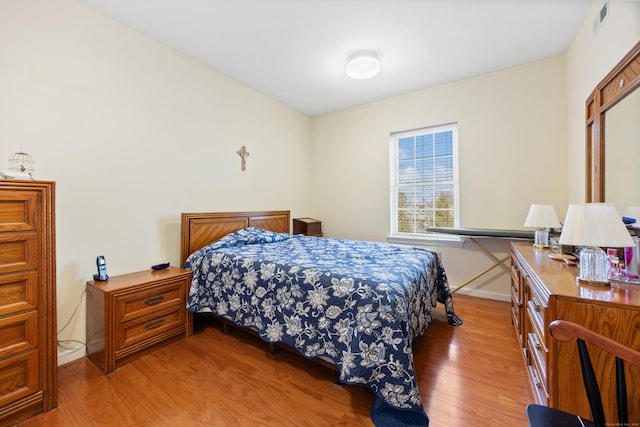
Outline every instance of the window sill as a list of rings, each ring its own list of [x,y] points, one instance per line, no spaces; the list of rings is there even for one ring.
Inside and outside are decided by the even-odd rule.
[[[461,247],[464,245],[465,239],[460,236],[455,236],[439,234],[433,234],[421,236],[406,234],[396,234],[387,236],[387,242],[391,243],[412,245],[433,246],[440,246]]]

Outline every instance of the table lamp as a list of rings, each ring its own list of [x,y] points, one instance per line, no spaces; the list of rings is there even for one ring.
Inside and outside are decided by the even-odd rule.
[[[529,227],[536,228],[534,236],[534,249],[543,249],[549,246],[549,228],[557,228],[562,227],[560,223],[553,205],[549,204],[531,204],[524,226]]]
[[[600,286],[605,286],[609,284],[607,269],[608,257],[601,247],[614,248],[635,246],[631,237],[620,216],[613,205],[608,203],[584,203],[582,204],[570,204],[559,240],[560,245],[570,245],[583,247],[580,253],[580,274],[576,279],[578,283]]]

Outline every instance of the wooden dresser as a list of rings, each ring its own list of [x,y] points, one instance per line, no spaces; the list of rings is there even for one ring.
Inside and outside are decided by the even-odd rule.
[[[511,244],[512,262],[511,289],[513,321],[530,375],[531,384],[538,403],[561,409],[591,419],[591,415],[583,385],[576,342],[572,341],[567,343],[558,342],[549,335],[548,326],[553,320],[560,319],[575,322],[633,348],[640,349],[640,285],[614,283],[609,287],[598,287],[578,285],[575,279],[578,274],[578,268],[549,258],[549,250],[534,250],[531,243],[520,242]],[[614,361],[598,348],[588,346],[600,385],[608,423],[615,423],[617,419],[615,396]],[[629,421],[640,422],[640,368],[627,364],[627,386],[630,393],[629,411]]]
[[[12,425],[35,414],[55,408],[57,401],[57,349],[56,326],[56,267],[55,244],[55,183],[39,181],[0,180],[0,426]]]
[[[155,271],[151,270],[110,277],[107,281],[89,281],[86,286],[87,292],[87,352],[89,357],[103,373],[107,374],[126,363],[166,344],[192,334],[192,316],[185,310],[191,279],[191,271],[173,267]]]

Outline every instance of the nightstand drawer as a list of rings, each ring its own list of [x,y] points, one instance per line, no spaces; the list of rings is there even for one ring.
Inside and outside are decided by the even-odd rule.
[[[129,322],[119,325],[117,335],[119,337],[117,351],[121,349],[162,334],[173,329],[182,328],[182,333],[184,333],[187,312],[182,305],[171,310],[148,316],[141,317]]]
[[[13,354],[37,347],[38,330],[37,325],[37,311],[32,311],[0,319],[0,358]]]
[[[132,319],[160,311],[172,306],[179,306],[184,310],[186,306],[186,292],[187,280],[182,280],[161,286],[146,288],[144,290],[126,295],[117,296],[117,322],[126,322]]]

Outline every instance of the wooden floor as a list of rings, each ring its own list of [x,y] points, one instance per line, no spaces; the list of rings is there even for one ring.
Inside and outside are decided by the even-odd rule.
[[[237,331],[228,336],[224,334],[219,323],[201,324],[193,337],[174,343],[120,368],[106,377],[86,357],[59,367],[59,404],[56,409],[29,419],[19,426],[334,426],[372,426],[369,414],[374,394],[360,386],[335,387],[333,371],[284,350],[273,357],[267,355],[268,346],[251,335]],[[526,370],[510,319],[510,307],[508,303],[455,295],[454,302],[456,312],[465,321],[461,327],[447,325],[443,307],[438,304],[434,320],[425,335],[414,342],[414,353],[420,392],[431,426],[526,426],[525,406],[534,400],[526,378]]]

